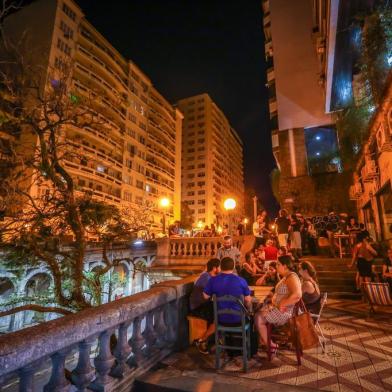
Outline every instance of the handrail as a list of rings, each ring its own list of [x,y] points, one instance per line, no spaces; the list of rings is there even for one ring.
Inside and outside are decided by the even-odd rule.
[[[43,390],[50,391],[70,383],[64,377],[65,360],[74,348],[79,347],[78,363],[71,373],[72,382],[82,391],[93,383],[95,388],[102,390],[118,390],[120,382],[124,386],[124,382],[132,383],[135,375],[146,371],[164,357],[171,353],[176,348],[182,348],[186,337],[186,305],[195,277],[189,277],[184,279],[164,283],[144,292],[120,299],[104,305],[84,310],[74,314],[15,332],[0,336],[0,389],[11,378],[19,377],[19,390],[33,390],[34,375],[41,371],[45,360],[50,357],[52,361],[51,377]],[[90,349],[97,340],[99,349],[94,361],[95,368],[90,365]],[[117,331],[117,341],[113,351],[110,346],[110,337]],[[132,326],[132,338],[128,338],[130,326]],[[143,331],[142,323],[146,324]]]

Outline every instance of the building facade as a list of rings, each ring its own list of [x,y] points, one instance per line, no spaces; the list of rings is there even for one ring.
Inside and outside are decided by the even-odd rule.
[[[350,190],[350,198],[356,202],[358,216],[361,222],[365,223],[371,237],[379,241],[387,241],[391,242],[392,238],[392,124],[392,82],[390,77],[383,101],[374,117],[370,127],[370,135],[364,145],[353,177],[353,181]]]
[[[191,209],[195,224],[201,226],[213,224],[220,226],[228,223],[231,228],[243,217],[244,211],[243,147],[241,140],[236,132],[231,126],[224,114],[212,100],[208,94],[202,94],[180,100],[177,104],[184,116],[182,144],[182,199]],[[234,198],[237,204],[235,209],[231,212],[225,211],[223,204],[227,198]]]
[[[314,215],[325,214],[331,211],[349,212],[352,207],[342,196],[342,189],[347,188],[348,178],[347,173],[343,173],[339,157],[339,148],[335,125],[335,120],[325,102],[329,16],[331,11],[330,2],[321,0],[300,0],[291,2],[283,0],[263,0],[262,4],[269,97],[270,125],[273,151],[280,174],[279,191],[281,206],[291,211],[299,211],[310,216]]]
[[[154,232],[161,230],[162,212],[159,208],[159,198],[166,197],[172,201],[166,213],[171,220],[180,219],[181,191],[181,152],[182,114],[167,101],[156,89],[149,78],[131,61],[124,58],[85,18],[82,10],[71,0],[39,0],[29,5],[7,18],[6,25],[8,32],[14,36],[26,30],[32,49],[38,53],[37,59],[46,71],[48,79],[55,78],[67,63],[72,65],[71,86],[75,98],[98,97],[95,109],[100,125],[81,128],[69,127],[64,129],[66,144],[75,151],[74,157],[65,163],[81,192],[89,192],[94,198],[121,207],[137,209],[149,205],[153,206],[152,222],[146,222]]]

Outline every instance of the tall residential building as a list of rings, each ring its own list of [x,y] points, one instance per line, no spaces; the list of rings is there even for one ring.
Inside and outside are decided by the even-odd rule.
[[[334,119],[331,114],[331,108],[326,103],[326,74],[328,67],[326,54],[327,37],[329,33],[329,16],[331,12],[330,2],[322,0],[298,0],[294,1],[280,0],[262,0],[269,97],[270,121],[273,151],[280,173],[279,193],[281,206],[293,211],[298,210],[309,215],[325,214],[331,211],[348,211],[353,208],[346,199],[344,191],[348,186],[348,173],[343,173],[339,155],[339,147]]]
[[[150,223],[153,230],[160,230],[162,212],[157,204],[160,197],[168,197],[172,202],[167,213],[172,220],[180,218],[181,192],[181,153],[182,115],[179,110],[175,108],[156,90],[151,81],[133,62],[124,58],[85,18],[82,11],[73,0],[37,0],[6,19],[6,30],[14,39],[23,32],[27,33],[31,50],[40,55],[35,58],[43,67],[48,76],[53,75],[66,64],[72,63],[72,88],[77,97],[100,96],[96,112],[101,125],[82,128],[69,127],[64,130],[67,142],[79,155],[65,164],[81,191],[90,192],[95,198],[119,206],[139,207],[147,202],[155,204],[154,221]]]
[[[226,223],[233,227],[236,221],[244,215],[243,147],[241,140],[236,132],[231,126],[224,114],[212,100],[207,93],[183,99],[178,102],[178,107],[184,115],[182,143],[182,201],[187,203],[192,211],[195,224],[214,224],[221,226]],[[224,209],[223,204],[226,198],[234,198],[237,203],[236,209],[229,214]]]

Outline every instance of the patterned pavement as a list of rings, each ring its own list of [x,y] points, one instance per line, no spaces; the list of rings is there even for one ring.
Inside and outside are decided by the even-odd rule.
[[[295,353],[287,350],[281,350],[271,363],[267,361],[265,354],[257,355],[250,361],[250,368],[247,374],[240,372],[241,367],[229,362],[221,372],[227,374],[276,383],[310,388],[327,391],[392,391],[392,313],[385,315],[381,314],[369,319],[367,315],[367,307],[363,304],[353,301],[329,300],[328,306],[323,315],[321,323],[327,342],[326,351],[323,355],[320,347],[306,351],[300,367],[296,365]],[[201,355],[193,347],[186,352],[176,354],[168,358],[164,365],[184,371],[195,370],[214,372],[214,355]]]

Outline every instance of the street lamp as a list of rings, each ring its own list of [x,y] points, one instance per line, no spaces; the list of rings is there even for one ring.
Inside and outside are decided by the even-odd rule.
[[[160,199],[159,203],[163,211],[162,210],[163,218],[162,220],[163,224],[162,231],[165,236],[166,232],[166,210],[170,205],[170,199],[166,198],[168,197],[164,197]]]
[[[226,211],[228,215],[228,219],[229,233],[230,231],[230,224],[231,226],[230,219],[230,211],[234,210],[236,207],[236,203],[235,199],[231,198],[227,198],[224,202],[223,204],[224,208]]]
[[[248,218],[244,218],[243,222],[244,224],[244,233],[246,236],[246,231],[247,225],[249,221]]]

